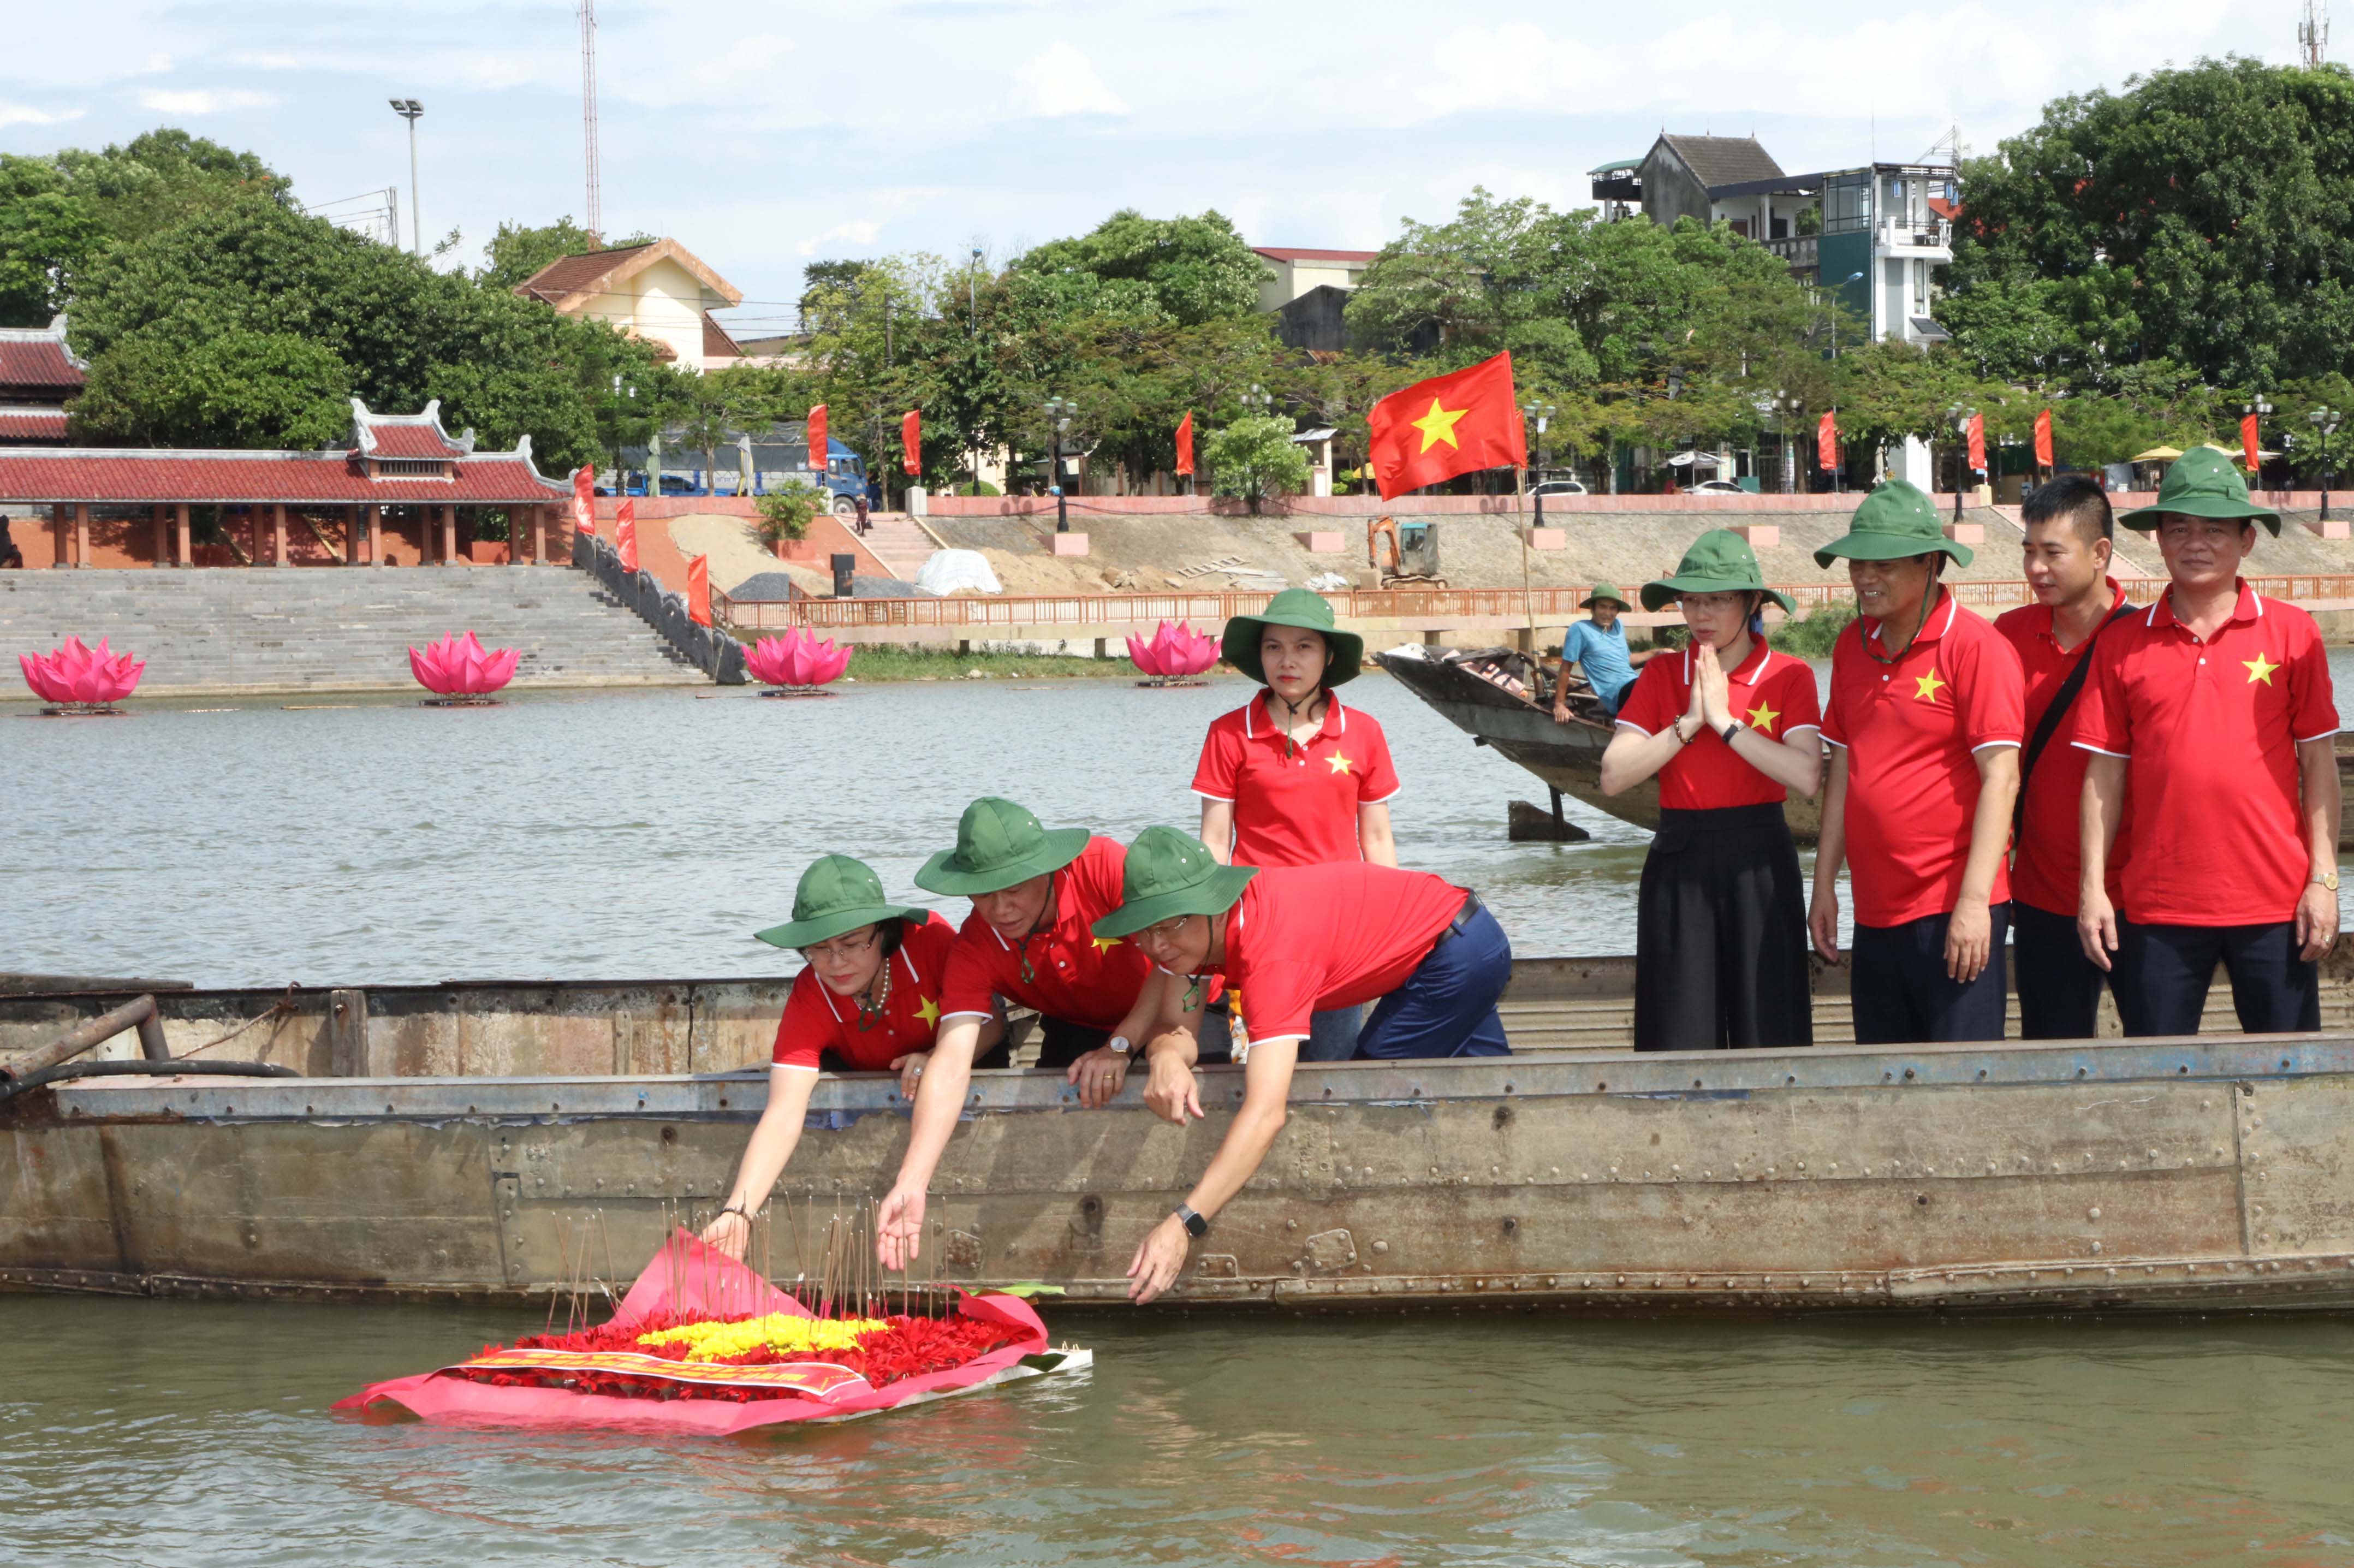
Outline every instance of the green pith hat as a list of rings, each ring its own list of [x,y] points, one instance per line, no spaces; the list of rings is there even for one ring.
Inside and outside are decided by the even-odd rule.
[[[913,880],[925,890],[949,895],[972,896],[1003,890],[1066,866],[1084,850],[1090,835],[1085,828],[1044,831],[1033,812],[1001,798],[986,797],[972,801],[960,817],[955,848],[933,853]]]
[[[1818,566],[1828,568],[1837,557],[1876,561],[1914,557],[1943,551],[1962,567],[1970,564],[1975,552],[1946,536],[1939,513],[1928,496],[1909,482],[1893,479],[1875,487],[1851,515],[1848,534],[1814,552]]]
[[[1767,587],[1751,546],[1742,536],[1725,528],[1705,532],[1687,551],[1673,576],[1647,582],[1640,590],[1644,609],[1654,611],[1684,594],[1760,591],[1781,606],[1786,613],[1795,613],[1795,602],[1789,596]]]
[[[847,855],[831,854],[820,858],[804,871],[797,886],[790,922],[755,933],[757,938],[783,948],[798,949],[889,918],[924,918],[924,910],[885,903],[879,876],[865,863]]]
[[[1331,607],[1322,597],[1307,588],[1288,588],[1276,595],[1264,611],[1256,616],[1237,616],[1229,620],[1222,636],[1222,656],[1225,662],[1262,683],[1266,683],[1259,646],[1265,626],[1274,625],[1312,630],[1323,635],[1331,653],[1324,684],[1336,685],[1354,678],[1361,672],[1364,640],[1356,633],[1337,630]]]
[[[1613,583],[1596,583],[1588,597],[1581,601],[1578,608],[1588,609],[1594,609],[1598,601],[1606,600],[1617,605],[1621,611],[1631,609],[1632,605]]]
[[[1093,934],[1100,938],[1121,938],[1180,915],[1219,915],[1233,906],[1258,870],[1253,867],[1220,865],[1200,841],[1172,827],[1155,826],[1142,831],[1126,853],[1121,904],[1092,925]]]
[[[2252,503],[2245,480],[2225,452],[2204,445],[2186,451],[2166,471],[2156,504],[2122,514],[2117,520],[2131,529],[2147,532],[2158,529],[2168,513],[2208,518],[2262,522],[2275,537],[2280,534],[2281,523],[2277,513]]]

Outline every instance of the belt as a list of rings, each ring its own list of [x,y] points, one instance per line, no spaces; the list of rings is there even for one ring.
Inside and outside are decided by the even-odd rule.
[[[1482,906],[1476,891],[1467,891],[1463,903],[1447,927],[1433,943],[1433,950],[1463,933],[1469,922],[1482,911]]]

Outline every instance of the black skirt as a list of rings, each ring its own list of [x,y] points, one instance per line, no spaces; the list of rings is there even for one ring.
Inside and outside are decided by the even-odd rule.
[[[1770,803],[1713,810],[1666,810],[1642,872],[1638,902],[1634,1046],[1644,1051],[1806,1046],[1812,1044],[1807,925],[1798,860],[1781,805]]]

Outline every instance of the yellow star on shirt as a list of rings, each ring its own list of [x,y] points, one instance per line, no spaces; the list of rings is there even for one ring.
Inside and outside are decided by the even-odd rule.
[[[1095,950],[1099,953],[1120,945],[1121,938],[1091,938],[1090,942]]]
[[[1351,774],[1352,760],[1336,752],[1326,758],[1331,772],[1337,774]]]
[[[919,998],[919,1004],[917,1010],[917,1016],[919,1022],[928,1027],[936,1023],[939,1016],[939,1009],[936,1001],[928,997]]]
[[[1916,700],[1935,701],[1940,687],[1950,683],[1943,682],[1933,668],[1929,673],[1916,679]]]
[[[1781,716],[1779,711],[1762,705],[1747,711],[1751,727],[1771,735],[1774,723]]]
[[[2243,667],[2249,671],[2249,683],[2262,682],[2270,686],[2272,674],[2282,666],[2270,662],[2261,652],[2256,661],[2243,662]]]
[[[1420,452],[1426,452],[1440,440],[1459,450],[1459,443],[1455,433],[1455,423],[1468,413],[1469,409],[1445,410],[1437,397],[1434,397],[1428,412],[1420,418],[1410,422],[1412,427],[1421,431],[1423,438]]]

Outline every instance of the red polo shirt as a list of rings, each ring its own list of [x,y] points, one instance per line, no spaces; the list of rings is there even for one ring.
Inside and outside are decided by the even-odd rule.
[[[1835,643],[1830,696],[1823,725],[1823,738],[1850,752],[1844,820],[1856,923],[1882,928],[1951,911],[1958,901],[1980,787],[1974,753],[1988,747],[2020,745],[2023,731],[2022,679],[2018,659],[2005,638],[1945,590],[1921,631],[1893,662],[1882,662],[1879,622],[1860,619]],[[2011,896],[2006,869],[1999,864],[1988,902],[2001,904]]]
[[[2047,912],[2073,916],[2077,907],[2081,863],[2080,810],[2087,754],[2069,743],[2090,691],[2090,673],[2070,713],[2063,717],[2023,784],[2024,802],[2009,878],[2014,899]],[[2039,603],[2009,610],[1993,623],[2020,658],[2024,680],[2023,735],[2032,737],[2060,688],[2088,649],[2123,631],[2122,620],[2071,649],[2062,651],[2052,633],[2053,611]],[[2106,866],[2111,898],[2117,897],[2130,842],[2129,811]],[[2123,589],[2110,577],[2108,614],[2126,603]]]
[[[1233,990],[1248,1037],[1253,1043],[1308,1036],[1313,1011],[1360,1006],[1395,991],[1416,969],[1463,906],[1468,892],[1433,874],[1352,861],[1324,865],[1264,869],[1246,886],[1226,924],[1225,961],[1214,972]]]
[[[1729,711],[1742,723],[1777,743],[1795,731],[1821,728],[1817,686],[1812,668],[1803,660],[1773,652],[1760,641],[1739,668],[1727,672]],[[1671,810],[1704,810],[1784,802],[1787,789],[1737,756],[1718,733],[1704,729],[1672,756],[1659,772],[1661,807]],[[1646,736],[1658,734],[1689,711],[1695,654],[1688,647],[1680,659],[1655,658],[1644,666],[1619,713],[1617,723]]]
[[[1337,696],[1330,697],[1320,727],[1303,747],[1294,744],[1270,717],[1265,690],[1244,707],[1214,719],[1208,731],[1192,787],[1196,795],[1234,805],[1233,863],[1269,867],[1318,864],[1363,859],[1357,823],[1360,805],[1387,801],[1401,789],[1381,726],[1368,714],[1345,709]]]
[[[2122,912],[2136,923],[2207,927],[2270,924],[2291,920],[2310,872],[2310,850],[2301,820],[2296,744],[2333,736],[2340,727],[2326,651],[2311,616],[2291,604],[2264,599],[2243,583],[2232,618],[2204,642],[2173,618],[2170,589],[2147,611],[2117,624],[2103,636],[2076,719],[2075,746],[2128,758],[2127,794],[2134,810],[2135,849],[2124,875]]]
[[[939,999],[949,957],[957,933],[938,913],[927,912],[922,923],[905,922],[902,942],[890,959],[891,989],[881,1016],[863,1024],[858,1003],[826,988],[812,967],[804,969],[795,980],[778,1028],[772,1058],[776,1065],[816,1070],[823,1050],[832,1049],[857,1071],[886,1070],[896,1057],[932,1048],[940,1011]]]
[[[1125,849],[1113,840],[1096,835],[1073,862],[1053,874],[1053,923],[1019,944],[1009,942],[975,912],[965,920],[949,957],[942,1006],[946,1016],[990,1015],[995,995],[1068,1022],[1102,1031],[1117,1028],[1136,1001],[1150,966],[1132,940],[1094,938],[1089,927],[1121,903]],[[1023,975],[1025,955],[1031,978]]]

